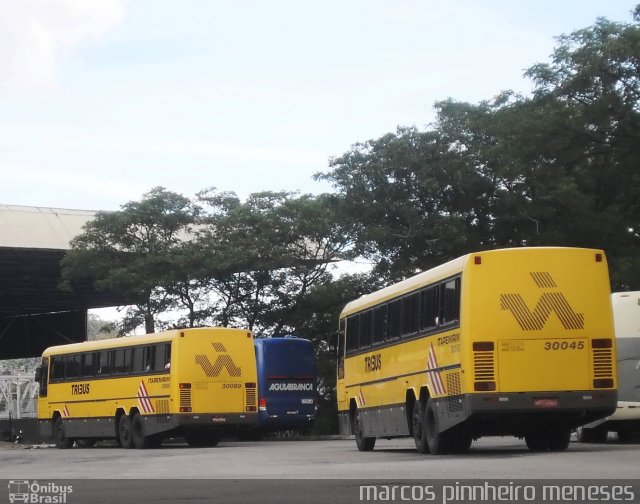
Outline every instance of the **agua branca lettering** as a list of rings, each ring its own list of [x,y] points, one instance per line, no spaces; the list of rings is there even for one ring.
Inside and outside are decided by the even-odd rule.
[[[313,383],[281,383],[275,382],[277,383],[271,383],[269,387],[269,391],[313,391]]]

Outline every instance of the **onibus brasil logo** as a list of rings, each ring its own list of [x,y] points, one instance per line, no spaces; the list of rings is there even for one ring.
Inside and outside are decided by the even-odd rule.
[[[65,504],[69,502],[67,496],[73,492],[72,485],[60,485],[53,482],[41,483],[37,481],[21,480],[9,480],[8,486],[9,498],[9,503],[18,503],[16,502],[39,504]]]

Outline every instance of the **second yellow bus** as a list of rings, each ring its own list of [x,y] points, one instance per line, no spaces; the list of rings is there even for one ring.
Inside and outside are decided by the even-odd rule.
[[[147,335],[51,347],[43,353],[41,366],[35,376],[39,382],[38,415],[43,433],[51,437],[59,448],[68,448],[75,442],[86,446],[102,439],[115,439],[121,446],[141,448],[159,445],[164,437],[183,436],[192,446],[214,446],[223,434],[257,426],[257,377],[252,333],[244,330],[221,328],[200,328],[179,330]]]

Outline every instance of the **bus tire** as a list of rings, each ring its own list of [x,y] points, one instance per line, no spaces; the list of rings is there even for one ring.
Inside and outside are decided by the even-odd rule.
[[[139,413],[135,413],[131,422],[131,439],[133,447],[137,449],[146,449],[149,445],[149,437],[145,436],[144,429],[144,422],[141,415]]]
[[[568,428],[560,428],[550,432],[549,437],[549,450],[555,452],[566,451],[569,447],[571,435],[571,430]]]
[[[425,407],[423,424],[429,450],[431,454],[438,455],[448,453],[451,449],[451,430],[444,432],[439,432],[439,427],[437,413],[434,401],[431,397],[429,397]]]
[[[424,406],[422,401],[415,401],[413,406],[412,417],[412,426],[413,436],[417,452],[421,454],[426,454],[430,453],[424,425]]]
[[[525,441],[527,446],[530,451],[535,452],[544,452],[549,450],[550,446],[550,435],[545,431],[535,431],[525,435]]]
[[[121,447],[129,449],[133,447],[131,419],[128,415],[124,414],[120,416],[118,427],[118,437]]]
[[[67,437],[65,433],[65,429],[63,421],[61,417],[57,417],[54,421],[53,430],[53,439],[56,447],[60,449],[67,449],[73,447],[73,439]]]
[[[365,437],[363,430],[361,413],[358,408],[355,413],[354,424],[354,433],[357,447],[359,451],[371,451],[375,448],[376,438],[374,437]]]

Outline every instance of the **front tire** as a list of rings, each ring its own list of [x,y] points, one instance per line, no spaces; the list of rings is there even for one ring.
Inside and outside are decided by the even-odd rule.
[[[74,440],[66,436],[65,429],[63,421],[61,417],[57,417],[54,422],[53,429],[53,439],[56,447],[60,449],[67,449],[72,447]]]
[[[365,437],[364,432],[362,418],[360,410],[356,410],[353,429],[355,437],[357,447],[359,451],[371,451],[375,448],[376,437]]]

